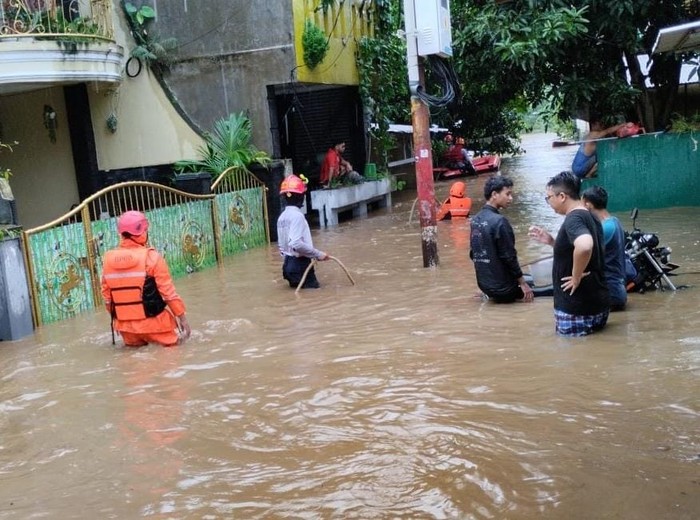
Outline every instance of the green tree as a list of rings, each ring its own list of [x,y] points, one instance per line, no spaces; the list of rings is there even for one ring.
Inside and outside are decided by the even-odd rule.
[[[453,61],[463,88],[460,111],[455,117],[464,119],[470,132],[484,129],[490,114],[498,120],[524,106],[535,106],[547,100],[551,108],[550,113],[562,118],[575,117],[589,118],[591,114],[623,117],[641,121],[648,130],[663,128],[668,123],[678,88],[678,80],[682,59],[689,56],[656,55],[646,76],[636,58],[641,54],[650,54],[660,28],[694,19],[700,14],[698,3],[685,0],[581,0],[577,1],[545,0],[514,0],[507,2],[480,0],[452,0],[451,7],[454,49]],[[646,85],[647,78],[655,85],[654,90]]]
[[[549,82],[557,78],[545,64],[558,61],[563,43],[586,31],[582,11],[574,8],[550,8],[540,1],[530,7],[529,2],[513,2],[506,8],[491,2],[456,0],[452,3],[453,56],[452,61],[461,85],[461,96],[455,112],[445,124],[455,126],[461,121],[462,127],[457,131],[465,136],[471,147],[484,148],[501,152],[517,152],[519,135],[527,129],[524,116],[532,106],[540,105],[555,90]]]
[[[673,55],[655,55],[650,69],[643,69],[636,57],[650,53],[660,28],[693,20],[700,16],[700,2],[687,0],[451,0],[453,56],[450,60],[460,82],[460,97],[450,110],[432,110],[432,121],[451,128],[467,139],[471,146],[502,152],[517,151],[518,137],[527,127],[524,115],[535,106],[544,107],[543,114],[553,123],[575,117],[586,119],[595,116],[641,121],[648,131],[663,129],[669,124],[678,90],[679,73],[683,60],[697,58],[697,54]],[[397,118],[408,106],[405,61],[398,49],[391,54],[386,47],[396,40],[393,33],[404,26],[400,18],[403,0],[377,0],[378,39],[361,82],[364,97],[369,100],[371,118]],[[427,90],[434,93],[437,88],[428,71]]]
[[[369,133],[374,147],[374,154],[378,159],[378,169],[386,172],[389,152],[394,146],[394,141],[388,131],[390,123],[410,123],[410,96],[408,87],[405,40],[397,36],[397,31],[403,28],[403,20],[401,16],[401,0],[375,0],[377,10],[375,19],[376,29],[374,38],[363,37],[358,44],[357,62],[360,79],[359,89],[368,118],[371,124]]]

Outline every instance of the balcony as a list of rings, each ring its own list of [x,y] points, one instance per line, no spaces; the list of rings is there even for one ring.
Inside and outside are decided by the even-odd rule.
[[[0,0],[0,95],[22,92],[55,86],[87,82],[120,83],[124,49],[113,40],[112,9],[112,0]]]

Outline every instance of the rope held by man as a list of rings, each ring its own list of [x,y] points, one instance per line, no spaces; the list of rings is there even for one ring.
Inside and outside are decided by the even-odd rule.
[[[312,259],[310,263],[307,267],[294,293],[297,294],[301,288],[302,288],[311,269],[313,267],[317,264],[317,259]],[[357,285],[347,269],[341,261],[337,258],[330,255],[329,254],[328,258],[334,260],[343,270],[347,276],[350,281],[352,285]]]

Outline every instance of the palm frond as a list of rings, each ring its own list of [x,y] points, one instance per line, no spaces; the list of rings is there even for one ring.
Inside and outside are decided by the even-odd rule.
[[[271,159],[267,153],[259,150],[250,142],[252,137],[252,124],[249,118],[241,112],[216,121],[212,132],[204,136],[205,144],[198,149],[201,160],[178,161],[175,165],[176,170],[180,173],[196,171],[206,171],[214,175],[218,175],[230,167],[235,167],[247,169],[250,164],[257,163],[265,166],[270,163]]]

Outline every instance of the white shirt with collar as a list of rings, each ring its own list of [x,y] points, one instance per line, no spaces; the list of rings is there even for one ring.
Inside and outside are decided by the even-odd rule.
[[[288,205],[277,220],[278,244],[280,254],[285,256],[304,257],[320,259],[323,254],[321,251],[314,248],[308,223],[305,216],[299,207]]]

